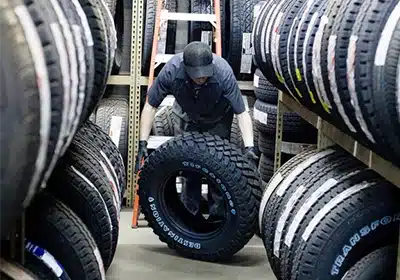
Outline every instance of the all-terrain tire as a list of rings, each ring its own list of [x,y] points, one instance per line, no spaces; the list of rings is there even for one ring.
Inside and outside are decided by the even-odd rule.
[[[49,194],[43,191],[35,197],[34,201],[29,207],[27,211],[26,235],[29,240],[50,251],[55,258],[63,265],[71,279],[91,279],[96,280],[101,279],[105,279],[104,267],[96,244],[87,228],[75,213],[64,204]]]
[[[261,189],[261,180],[255,180],[257,176],[238,150],[232,147],[228,141],[209,134],[191,133],[184,133],[163,144],[147,158],[141,170],[139,182],[142,211],[153,230],[159,237],[161,241],[166,243],[180,254],[186,257],[208,261],[213,261],[229,259],[247,243],[255,232],[257,205],[252,189]],[[218,189],[222,189],[222,194],[227,208],[225,223],[217,233],[204,235],[196,233],[193,229],[187,227],[183,230],[174,223],[190,218],[193,223],[194,216],[190,214],[186,216],[184,210],[173,214],[164,204],[166,200],[165,196],[169,196],[173,193],[166,190],[165,179],[180,169],[190,171],[199,172],[210,180],[218,185]],[[162,161],[163,168],[157,168]],[[176,188],[174,179],[172,187]]]

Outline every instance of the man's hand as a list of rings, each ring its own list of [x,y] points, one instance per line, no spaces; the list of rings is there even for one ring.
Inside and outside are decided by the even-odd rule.
[[[143,140],[142,139],[139,143],[138,152],[135,165],[135,173],[137,173],[141,167],[144,161],[147,157],[148,156],[147,145],[147,141]]]
[[[245,150],[245,155],[244,153],[245,158],[249,161],[250,164],[254,165],[255,168],[257,168],[257,163],[259,158],[256,153],[254,147],[246,147]]]

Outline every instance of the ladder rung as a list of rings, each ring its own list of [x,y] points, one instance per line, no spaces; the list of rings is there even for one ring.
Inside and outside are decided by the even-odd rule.
[[[147,147],[149,149],[156,149],[164,143],[173,138],[172,136],[150,136],[148,140]]]
[[[216,20],[216,15],[214,14],[209,14],[189,13],[179,13],[171,12],[167,12],[162,15],[161,14],[161,19],[186,21],[190,21],[215,22]]]

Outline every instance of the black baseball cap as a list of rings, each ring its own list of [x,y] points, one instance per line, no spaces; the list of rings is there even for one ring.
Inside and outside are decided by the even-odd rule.
[[[185,67],[185,69],[190,78],[193,79],[205,77],[211,77],[214,73],[213,56],[212,52],[210,48],[206,43],[195,41],[193,41],[186,46],[183,53],[183,60]]]

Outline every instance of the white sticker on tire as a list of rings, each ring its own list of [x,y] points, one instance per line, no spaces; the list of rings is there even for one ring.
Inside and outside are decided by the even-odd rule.
[[[385,25],[380,36],[379,43],[378,43],[375,55],[375,60],[374,62],[376,66],[381,66],[385,65],[387,54],[389,49],[389,45],[395,29],[397,25],[400,18],[400,2],[398,2],[396,6],[392,11],[390,15],[387,20]]]
[[[328,24],[329,20],[327,16],[323,15],[320,20],[319,26],[314,39],[312,57],[312,71],[313,81],[316,89],[316,93],[319,99],[321,104],[327,113],[331,113],[330,111],[332,108],[328,97],[326,91],[322,75],[321,62],[321,54],[322,40],[325,26]]]
[[[338,205],[344,200],[361,191],[376,184],[375,182],[371,183],[372,182],[364,182],[353,186],[345,190],[332,199],[326,204],[324,206],[314,217],[310,222],[302,235],[302,239],[306,242],[316,227],[328,213]]]
[[[285,179],[280,185],[276,193],[276,195],[282,197],[285,192],[292,182],[307,168],[316,162],[323,158],[332,154],[336,152],[334,149],[328,149],[323,151],[322,151],[313,155],[304,161],[298,164],[288,175]]]
[[[36,186],[40,183],[40,179],[46,163],[47,152],[50,134],[51,120],[51,96],[50,85],[45,58],[44,50],[43,50],[39,35],[32,19],[26,7],[21,5],[15,7],[14,11],[23,30],[26,41],[34,64],[40,103],[40,141],[37,158],[36,158],[34,171],[30,182],[29,183],[28,191],[23,203],[26,208],[36,192]]]
[[[326,181],[315,191],[311,195],[304,203],[298,211],[292,221],[288,229],[287,233],[285,237],[285,244],[290,248],[298,228],[300,224],[303,220],[305,216],[311,208],[323,195],[337,184],[337,180],[330,178]]]
[[[255,75],[254,76],[253,83],[254,87],[257,87],[258,89],[259,85],[259,76]]]
[[[360,108],[356,90],[355,81],[355,70],[356,50],[357,46],[358,36],[352,35],[349,42],[346,62],[347,70],[348,89],[351,99],[351,105],[353,106],[356,118],[362,130],[367,138],[373,143],[376,143],[370,131],[369,130],[365,120],[364,119]]]
[[[120,138],[122,127],[122,123],[123,117],[121,116],[111,116],[111,120],[110,124],[109,133],[108,133],[112,140],[114,144],[118,147],[120,142]]]
[[[300,185],[292,195],[285,206],[284,210],[279,218],[275,231],[273,245],[273,252],[276,257],[279,258],[280,254],[279,249],[280,251],[280,245],[283,232],[284,228],[285,225],[289,216],[295,205],[300,198],[307,189],[302,185]]]
[[[260,122],[265,125],[267,125],[268,119],[268,114],[259,110],[258,109],[254,107],[253,111],[253,115],[254,119]]]
[[[338,90],[336,79],[335,58],[335,52],[337,37],[337,35],[331,35],[329,38],[327,59],[328,63],[328,72],[329,78],[330,88],[333,98],[335,104],[337,109],[343,120],[351,132],[356,133],[356,130],[350,121],[346,113],[342,104],[341,99],[339,95]]]
[[[60,278],[64,271],[64,270],[56,260],[50,253],[36,245],[28,241],[27,241],[25,245],[26,250],[42,261],[58,278]]]

